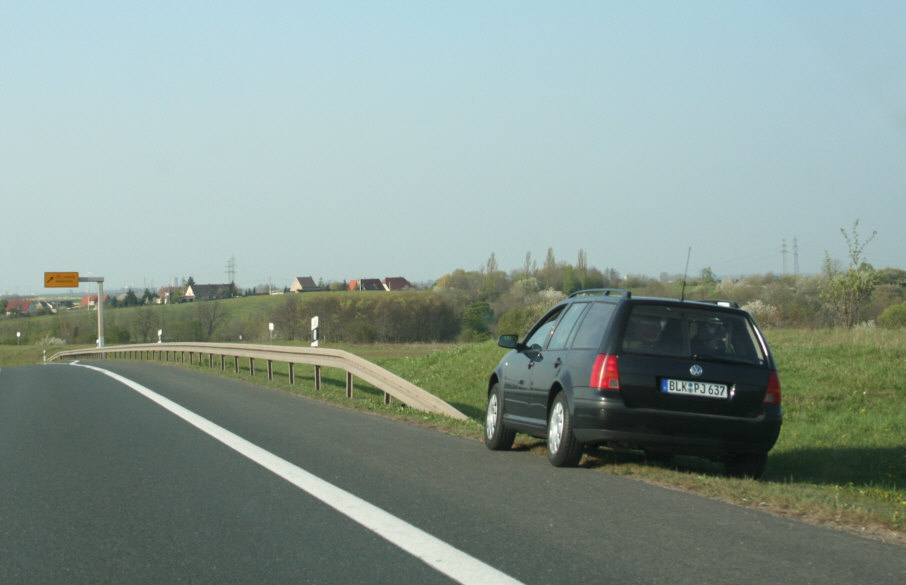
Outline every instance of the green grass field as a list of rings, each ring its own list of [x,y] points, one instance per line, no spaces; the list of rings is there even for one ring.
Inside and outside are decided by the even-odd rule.
[[[812,522],[834,526],[884,540],[906,545],[906,331],[872,330],[768,330],[766,334],[777,359],[783,389],[784,427],[761,482],[722,477],[721,466],[701,459],[678,457],[668,465],[646,459],[640,454],[597,449],[585,456],[582,466],[676,488]],[[354,399],[345,399],[345,373],[324,368],[322,391],[313,390],[313,368],[297,367],[296,386],[289,386],[286,365],[275,364],[275,380],[270,383],[262,370],[250,379],[246,363],[240,378],[403,419],[480,440],[487,375],[505,351],[491,342],[463,345],[378,345],[341,347],[385,367],[455,406],[471,418],[465,422],[456,422],[393,405],[383,406],[382,393],[356,380]],[[41,362],[42,348],[0,346],[0,367]],[[543,443],[530,437],[520,437],[514,457],[545,453]],[[230,366],[225,373],[195,365],[200,370],[236,378]]]

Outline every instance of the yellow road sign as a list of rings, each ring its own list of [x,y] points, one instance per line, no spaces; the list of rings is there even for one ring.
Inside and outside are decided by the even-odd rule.
[[[79,284],[79,272],[45,272],[44,279],[45,287],[78,288]]]

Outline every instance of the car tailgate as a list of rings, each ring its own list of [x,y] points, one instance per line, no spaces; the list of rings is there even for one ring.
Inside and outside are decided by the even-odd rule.
[[[621,393],[626,407],[741,417],[754,417],[763,413],[763,404],[771,370],[765,366],[744,363],[696,360],[655,356],[624,354],[619,359]]]

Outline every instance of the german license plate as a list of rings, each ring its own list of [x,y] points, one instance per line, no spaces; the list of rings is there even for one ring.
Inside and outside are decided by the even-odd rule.
[[[718,384],[705,382],[670,379],[662,379],[661,385],[661,389],[664,393],[724,399],[728,398],[728,386],[723,384]]]

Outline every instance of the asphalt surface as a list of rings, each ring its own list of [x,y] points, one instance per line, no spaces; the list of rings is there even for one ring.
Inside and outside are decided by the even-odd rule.
[[[555,469],[543,458],[515,452],[490,452],[480,443],[266,389],[163,365],[128,362],[99,362],[92,364],[119,373],[288,462],[360,498],[513,579],[528,584],[618,583],[622,584],[695,583],[900,584],[906,581],[906,549],[586,469]],[[451,583],[448,576],[112,378],[81,366],[57,364],[0,370],[0,584],[36,583]]]

